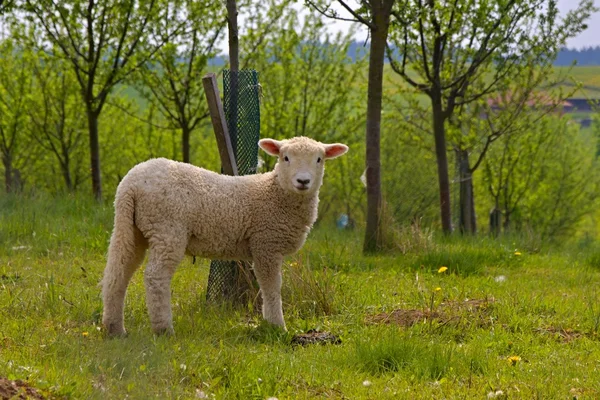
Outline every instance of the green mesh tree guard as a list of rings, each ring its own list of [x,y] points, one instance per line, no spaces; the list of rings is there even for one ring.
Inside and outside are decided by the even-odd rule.
[[[260,133],[260,89],[257,70],[244,70],[237,72],[225,70],[223,76],[223,96],[224,110],[239,175],[256,174],[258,161],[258,144]],[[211,262],[207,290],[207,300],[212,301],[224,299],[243,302],[249,293],[249,289],[255,286],[254,279],[247,264],[243,262],[214,260]]]

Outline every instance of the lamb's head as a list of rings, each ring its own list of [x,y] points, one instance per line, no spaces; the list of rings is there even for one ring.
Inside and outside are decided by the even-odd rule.
[[[276,167],[279,182],[283,189],[296,193],[309,195],[318,191],[322,183],[324,171],[324,164],[325,160],[336,158],[346,153],[349,149],[346,145],[337,143],[333,144],[325,144],[306,137],[296,137],[291,139],[279,141],[271,139],[263,139],[259,141],[259,145],[264,151],[270,155],[278,157],[278,163]]]

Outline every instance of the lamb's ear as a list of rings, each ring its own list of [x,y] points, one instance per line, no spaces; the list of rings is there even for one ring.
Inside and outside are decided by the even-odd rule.
[[[348,146],[338,143],[334,143],[336,144],[326,144],[325,147],[325,159],[331,159],[336,158],[344,154],[349,150]]]
[[[280,152],[280,148],[282,144],[282,142],[272,139],[261,139],[258,143],[260,148],[264,150],[267,154],[274,156],[278,156]]]

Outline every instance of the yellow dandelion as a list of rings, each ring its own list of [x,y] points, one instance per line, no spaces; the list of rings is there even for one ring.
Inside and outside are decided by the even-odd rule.
[[[443,266],[438,269],[438,273],[443,273],[449,269],[445,266]]]
[[[437,292],[441,291],[442,290],[441,287],[436,287],[434,290]]]
[[[521,359],[521,357],[517,356],[511,356],[507,358],[507,361],[513,366],[515,366]]]
[[[515,251],[514,254],[516,256],[520,256],[523,254],[521,252],[517,251]]]
[[[84,332],[82,332],[82,336],[84,337],[88,337],[89,333],[86,331]]]

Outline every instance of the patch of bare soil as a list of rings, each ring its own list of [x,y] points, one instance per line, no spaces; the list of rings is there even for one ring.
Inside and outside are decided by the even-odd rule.
[[[291,342],[292,345],[303,345],[303,346],[311,344],[341,344],[342,342],[340,338],[328,332],[320,332],[311,329],[305,333],[295,335],[292,339]]]
[[[39,393],[36,389],[31,387],[25,382],[21,380],[10,380],[6,378],[0,377],[0,399],[4,400],[13,399],[45,399],[45,397]]]
[[[563,342],[568,343],[574,340],[588,335],[577,330],[568,328],[559,328],[551,326],[550,327],[540,328],[534,329],[535,332],[541,334],[548,334],[552,335],[558,339]]]
[[[374,315],[369,316],[365,319],[368,323],[379,324],[394,324],[405,327],[409,327],[421,322],[436,321],[442,324],[447,324],[453,321],[458,321],[462,318],[459,313],[465,310],[471,315],[478,315],[482,316],[489,308],[490,304],[494,302],[494,299],[470,299],[463,301],[451,301],[442,303],[433,311],[428,308],[420,310],[418,309],[397,309],[390,312],[384,312]]]
[[[411,309],[397,309],[388,313],[384,312],[367,317],[367,322],[377,324],[396,324],[405,327],[409,327],[418,323],[433,319],[434,320],[439,320],[441,315],[437,311]]]

